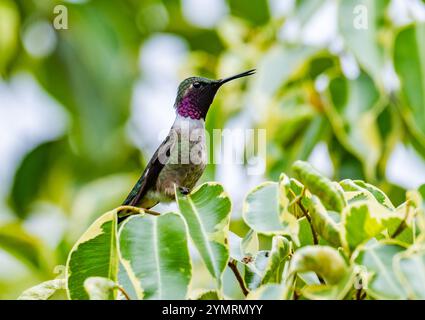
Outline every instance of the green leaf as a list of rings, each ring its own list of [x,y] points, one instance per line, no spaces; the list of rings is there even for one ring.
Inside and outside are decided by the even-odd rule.
[[[227,241],[231,207],[231,203],[229,198],[220,184],[214,183],[206,183],[193,190],[188,196],[184,196],[176,191],[176,197],[180,212],[184,218],[188,227],[189,233],[205,264],[211,275],[216,279],[218,287],[221,288],[222,282],[222,274],[227,264],[229,257],[229,247]]]
[[[269,235],[280,234],[287,234],[296,237],[298,232],[298,224],[295,217],[281,207],[280,202],[281,193],[280,192],[279,184],[274,182],[265,182],[249,192],[244,202],[243,209],[243,220],[256,232]]]
[[[340,234],[340,225],[335,222],[331,216],[327,211],[321,202],[316,196],[312,196],[309,203],[308,209],[314,229],[318,234],[330,244],[335,247],[339,247],[341,245]]]
[[[342,215],[342,220],[341,239],[344,246],[347,250],[352,251],[359,245],[378,235],[382,231],[385,229],[385,220],[387,220],[394,216],[387,208],[374,202],[358,201],[345,208]]]
[[[326,177],[321,174],[307,162],[301,161],[297,161],[293,164],[292,169],[306,188],[314,194],[318,196],[326,208],[337,212],[341,212],[345,205],[345,200],[341,190],[340,191],[339,186],[332,182]]]
[[[46,300],[50,298],[57,290],[66,289],[66,279],[53,279],[55,280],[50,280],[42,283],[26,290],[16,299],[21,300]]]
[[[284,267],[285,262],[287,258],[291,251],[291,244],[285,237],[279,236],[274,236],[272,242],[272,248],[269,255],[268,262],[266,266],[264,271],[264,275],[262,280],[262,284],[271,283],[275,283],[280,284],[282,280],[282,274]]]
[[[340,300],[344,299],[353,287],[355,276],[353,272],[350,269],[346,274],[338,283],[334,285],[314,284],[305,286],[302,290],[302,295],[307,298],[313,300]]]
[[[403,247],[396,244],[377,243],[366,247],[362,252],[356,262],[366,267],[372,279],[366,284],[365,288],[368,294],[377,299],[406,299],[407,297],[403,284],[398,279],[393,269],[393,262],[396,255],[404,251]]]
[[[73,300],[88,300],[89,296],[84,288],[84,281],[90,277],[105,277],[117,283],[119,259],[117,245],[117,208],[104,214],[94,222],[80,238],[74,246],[69,254],[66,267],[67,287],[67,293],[69,298]],[[115,298],[115,293],[111,293],[111,298]]]
[[[396,37],[394,47],[394,63],[396,71],[401,81],[401,90],[403,102],[400,107],[402,108],[400,113],[406,123],[407,129],[415,139],[413,145],[425,156],[425,61],[425,46],[423,40],[425,36],[425,24],[419,23],[410,26],[401,31]]]
[[[245,263],[245,259],[254,256],[258,251],[258,246],[259,246],[257,233],[250,229],[247,233],[244,238],[241,238],[232,232],[229,231],[230,255],[231,258],[241,263]]]
[[[382,143],[377,120],[379,114],[385,106],[386,100],[381,97],[371,78],[363,72],[357,79],[350,80],[340,76],[331,80],[329,86],[329,102],[324,105],[327,116],[332,126],[335,136],[345,149],[350,152],[350,157],[353,154],[361,161],[365,174],[370,179],[375,179],[376,173],[376,168],[381,155]]]
[[[406,298],[411,299],[425,300],[425,252],[423,249],[417,252],[414,251],[401,253],[394,258],[394,269],[400,281],[408,294]]]
[[[139,299],[185,299],[187,294],[188,288],[192,273],[192,268],[189,253],[186,232],[186,228],[182,217],[174,213],[168,213],[157,217],[149,216],[133,216],[127,219],[123,224],[119,233],[119,237],[121,261],[129,276]]]
[[[0,248],[8,252],[30,267],[36,270],[43,270],[50,273],[49,265],[50,263],[49,258],[43,248],[43,243],[37,238],[29,234],[24,230],[20,224],[14,223],[9,223],[0,226]]]
[[[391,201],[385,193],[381,190],[375,186],[372,185],[361,180],[355,180],[354,183],[364,189],[368,190],[380,204],[390,209],[394,209],[395,208]]]
[[[245,267],[244,280],[247,286],[250,290],[254,290],[260,286],[266,269],[268,265],[269,261],[270,252],[266,250],[260,250],[255,256],[250,258],[249,260],[245,260],[244,267]]]
[[[244,256],[249,255],[253,255],[257,253],[259,249],[259,242],[257,233],[251,229],[250,229],[242,240],[241,243],[241,251]]]
[[[295,251],[291,260],[290,267],[290,274],[314,271],[325,280],[328,285],[336,284],[347,275],[347,266],[344,260],[338,251],[333,248],[326,246],[317,245],[315,246],[305,246]]]
[[[191,299],[192,300],[220,300],[220,298],[216,290],[201,290],[200,292],[196,292]]]
[[[247,297],[246,300],[280,300],[284,298],[285,294],[285,287],[284,285],[272,284],[265,284],[267,285],[263,285],[255,290],[250,292]]]
[[[115,282],[109,279],[101,277],[88,277],[84,282],[84,287],[89,296],[90,300],[110,300],[113,295],[113,291],[118,287]]]

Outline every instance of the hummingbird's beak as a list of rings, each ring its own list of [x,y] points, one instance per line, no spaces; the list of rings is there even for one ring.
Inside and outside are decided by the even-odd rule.
[[[217,82],[219,86],[220,86],[227,82],[240,78],[248,76],[254,74],[256,70],[254,69],[247,71],[230,77],[222,79]]]

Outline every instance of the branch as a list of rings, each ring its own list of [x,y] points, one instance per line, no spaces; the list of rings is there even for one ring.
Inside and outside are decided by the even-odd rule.
[[[236,278],[239,284],[244,295],[245,296],[249,295],[249,291],[246,287],[243,279],[239,272],[238,267],[237,269],[236,261],[232,259],[232,260],[228,262],[228,265],[235,275]]]

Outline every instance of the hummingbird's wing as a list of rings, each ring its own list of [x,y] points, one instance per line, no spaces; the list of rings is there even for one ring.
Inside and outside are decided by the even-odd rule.
[[[142,175],[137,182],[125,200],[122,205],[136,206],[151,188],[155,186],[158,177],[161,171],[165,165],[167,161],[170,156],[171,149],[173,144],[170,140],[170,136],[169,134],[163,142],[158,148],[147,165]]]

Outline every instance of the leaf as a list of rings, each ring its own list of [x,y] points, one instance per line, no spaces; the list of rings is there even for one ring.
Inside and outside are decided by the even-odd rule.
[[[110,300],[113,292],[117,286],[115,282],[109,279],[101,277],[88,277],[84,282],[84,287],[89,296],[90,300]]]
[[[382,86],[383,81],[384,53],[382,46],[378,41],[377,35],[382,23],[384,19],[385,10],[390,0],[345,0],[339,2],[339,10],[338,14],[339,20],[339,29],[345,41],[345,45],[352,51],[360,65],[370,74],[372,75],[376,83]]]
[[[417,23],[406,28],[397,35],[394,46],[394,66],[401,83],[401,94],[403,102],[401,106],[402,109],[400,113],[406,123],[407,129],[415,139],[413,144],[422,155],[425,156],[425,58],[425,48],[423,40],[425,36],[425,24],[421,23]]]
[[[338,251],[333,248],[326,246],[316,245],[318,246],[305,246],[295,251],[291,260],[290,267],[290,274],[314,271],[325,280],[328,285],[337,284],[340,280],[344,278],[347,273],[347,266],[344,260]]]
[[[321,202],[316,196],[312,196],[309,202],[308,210],[311,217],[312,224],[315,231],[324,239],[330,244],[335,247],[339,247],[341,245],[340,234],[340,225],[335,222],[331,217]]]
[[[342,192],[337,185],[333,183],[327,178],[322,175],[314,168],[307,162],[301,161],[297,161],[293,164],[292,169],[297,176],[307,189],[319,197],[326,208],[337,212],[341,212],[345,205],[345,201]]]
[[[400,281],[405,289],[408,293],[407,298],[412,299],[425,300],[425,252],[423,249],[417,252],[410,252],[410,251],[401,253],[394,257],[394,269]]]
[[[201,290],[200,292],[196,292],[191,299],[192,300],[220,300],[220,298],[216,290]]]
[[[250,292],[246,298],[246,300],[280,300],[284,298],[285,292],[285,287],[284,285],[272,284],[265,284],[267,285],[263,285],[255,290]]]
[[[390,209],[394,209],[395,208],[391,201],[385,193],[381,190],[375,186],[372,185],[361,180],[355,180],[354,183],[364,189],[368,190],[380,204]]]
[[[280,205],[280,195],[279,184],[274,182],[267,182],[258,186],[250,192],[248,194],[244,202],[243,209],[243,220],[256,232],[269,235],[280,234],[287,234],[296,237],[298,232],[298,224],[295,217],[288,213],[285,214]]]
[[[345,208],[342,214],[342,220],[341,239],[344,247],[348,250],[352,251],[359,245],[376,236],[385,229],[385,225],[384,221],[393,217],[392,212],[383,206],[373,202],[360,201],[352,204]]]
[[[247,233],[243,239],[238,236],[232,232],[229,231],[230,255],[231,258],[241,263],[245,263],[245,259],[254,256],[258,251],[258,246],[259,246],[257,233],[251,229]]]
[[[307,298],[313,300],[341,300],[345,298],[349,292],[353,287],[355,277],[353,272],[350,269],[346,274],[337,284],[333,285],[314,284],[305,286],[302,290],[302,295]]]
[[[254,290],[260,286],[267,266],[269,261],[270,252],[266,250],[260,250],[255,256],[248,260],[244,262],[245,271],[244,276],[244,280],[247,286],[250,290]]]
[[[250,229],[242,240],[241,243],[241,251],[244,256],[249,255],[253,255],[257,253],[259,249],[259,242],[257,233],[251,229]]]
[[[284,267],[285,261],[290,253],[291,251],[291,244],[285,237],[279,236],[274,236],[272,242],[272,248],[269,255],[268,262],[266,266],[264,271],[264,275],[262,280],[262,284],[271,283],[281,283],[282,279],[282,274]]]
[[[127,219],[123,224],[119,233],[119,238],[121,261],[130,278],[139,299],[185,299],[192,273],[192,268],[190,259],[185,225],[182,217],[174,213],[168,213],[157,217],[149,216],[133,216]]]
[[[180,212],[184,218],[188,227],[188,231],[206,266],[211,275],[216,279],[218,287],[221,288],[222,282],[222,274],[227,264],[229,257],[229,248],[227,240],[231,207],[231,203],[229,198],[220,184],[214,183],[205,183],[194,190],[187,196],[183,196],[176,191],[176,197]]]
[[[26,290],[16,299],[19,300],[46,300],[50,298],[57,290],[66,289],[66,279],[55,279],[53,280],[46,281],[40,284]]]
[[[28,266],[36,270],[43,270],[50,273],[49,264],[49,259],[43,249],[43,245],[41,241],[24,230],[20,224],[14,223],[9,223],[0,226],[0,248],[8,252],[20,260]]]
[[[393,268],[393,260],[396,255],[404,251],[404,248],[396,244],[378,243],[367,247],[362,252],[356,262],[364,266],[371,275],[371,279],[364,287],[369,295],[377,299],[406,299],[407,297],[403,284],[398,280]]]
[[[302,217],[304,218],[299,219],[299,227],[300,225],[299,235],[300,247],[301,247],[314,244],[313,234],[312,233],[311,226],[306,217]]]
[[[69,254],[66,267],[67,287],[67,293],[69,298],[73,300],[86,300],[90,297],[85,290],[84,285],[84,281],[90,277],[105,277],[117,283],[119,261],[117,245],[117,208],[104,214],[94,222],[80,238],[73,247]],[[116,293],[111,293],[110,298],[114,298]]]
[[[325,110],[328,118],[332,126],[335,136],[345,149],[350,152],[351,156],[354,155],[361,161],[365,174],[368,179],[375,179],[376,173],[376,167],[381,155],[382,143],[378,125],[377,118],[383,107],[385,107],[386,100],[381,97],[371,78],[363,72],[357,79],[350,80],[340,76],[331,80],[328,87],[329,103],[325,103]]]

